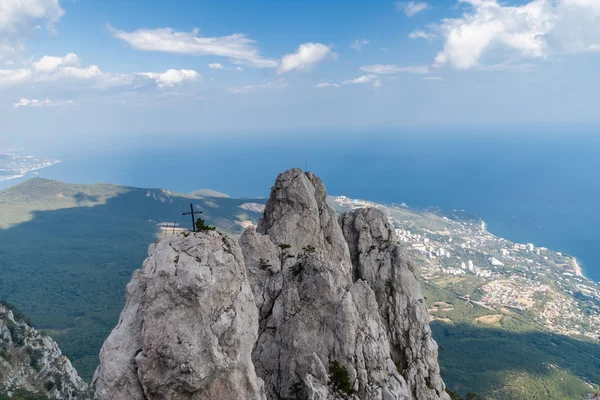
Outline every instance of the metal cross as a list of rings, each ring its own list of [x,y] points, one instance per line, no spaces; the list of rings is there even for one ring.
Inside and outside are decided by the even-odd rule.
[[[191,211],[186,213],[182,213],[182,215],[191,215],[192,219],[192,231],[195,232],[196,232],[195,228],[196,228],[195,222],[196,222],[195,216],[193,215],[197,214],[201,214],[203,212],[201,211],[194,211],[193,204],[190,204],[190,209]]]

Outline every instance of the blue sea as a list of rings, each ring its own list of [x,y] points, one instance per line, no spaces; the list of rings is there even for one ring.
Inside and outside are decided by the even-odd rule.
[[[600,282],[600,136],[595,132],[566,133],[562,131],[477,131],[472,129],[439,133],[417,131],[395,132],[309,132],[237,134],[153,135],[126,137],[100,143],[82,140],[65,146],[59,144],[38,149],[35,155],[61,159],[62,163],[37,171],[40,176],[78,183],[105,182],[142,187],[158,187],[186,193],[199,188],[209,188],[226,193],[233,197],[266,197],[277,174],[290,167],[307,167],[325,181],[329,193],[385,203],[404,203],[416,207],[437,206],[445,210],[462,209],[485,219],[490,232],[517,242],[529,242],[576,256],[588,277]]]

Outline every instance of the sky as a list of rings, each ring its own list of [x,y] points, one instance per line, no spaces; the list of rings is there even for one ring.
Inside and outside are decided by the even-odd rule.
[[[526,1],[470,0],[408,1],[258,1],[147,0],[143,2],[119,0],[0,0],[0,146],[26,146],[36,143],[55,144],[67,139],[96,140],[133,135],[209,133],[227,131],[284,133],[291,130],[396,129],[412,128],[442,130],[449,127],[492,128],[563,126],[567,129],[599,126],[598,95],[600,88],[600,0],[540,0]]]

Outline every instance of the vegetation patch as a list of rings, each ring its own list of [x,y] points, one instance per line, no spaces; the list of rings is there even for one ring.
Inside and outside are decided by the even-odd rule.
[[[195,223],[195,228],[197,232],[202,232],[213,231],[217,228],[216,227],[208,225],[205,222],[202,218],[198,218]]]
[[[349,396],[353,395],[355,392],[351,381],[348,370],[337,361],[333,361],[330,365],[329,370],[329,376],[330,380],[329,384],[334,392],[340,393]]]

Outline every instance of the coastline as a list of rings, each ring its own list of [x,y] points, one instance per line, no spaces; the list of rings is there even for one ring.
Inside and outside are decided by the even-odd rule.
[[[584,276],[582,267],[578,264],[577,259],[574,257],[572,257],[572,265],[575,275],[581,277],[588,279],[590,279]]]
[[[43,165],[38,165],[34,167],[28,169],[16,170],[11,171],[17,175],[0,176],[0,181],[6,181],[14,179],[22,178],[31,173],[57,164],[61,162],[61,160],[56,160],[52,161],[48,161]],[[9,169],[4,171],[10,171]]]

